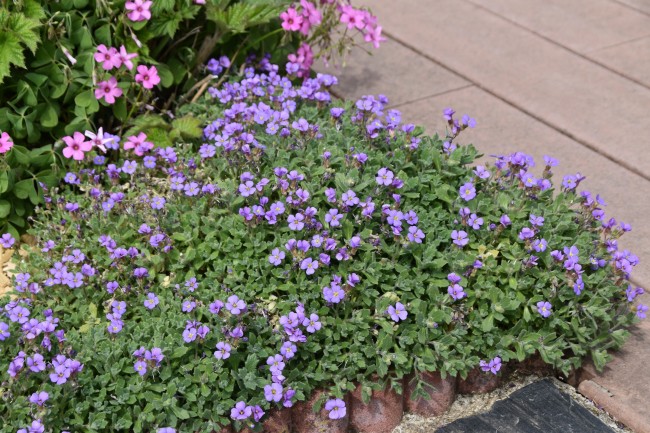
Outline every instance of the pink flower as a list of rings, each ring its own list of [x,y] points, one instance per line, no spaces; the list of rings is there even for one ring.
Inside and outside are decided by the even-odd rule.
[[[205,0],[194,0],[194,3],[199,5],[203,5],[205,4]]]
[[[113,47],[107,48],[104,44],[100,44],[97,48],[97,52],[93,55],[96,62],[102,63],[102,67],[106,70],[110,70],[121,65],[121,60],[119,59],[117,50]]]
[[[75,160],[84,160],[84,154],[92,149],[92,142],[85,141],[84,135],[79,132],[75,132],[73,136],[67,136],[63,137],[63,141],[66,143],[67,147],[63,149],[63,155],[67,158],[72,158]]]
[[[130,11],[127,15],[130,20],[135,22],[140,21],[146,21],[150,19],[151,15],[150,8],[153,2],[149,0],[133,0],[131,1],[127,1],[125,5],[126,10]]]
[[[128,68],[126,69],[132,70],[134,65],[131,59],[136,57],[139,55],[136,53],[128,53],[124,45],[122,45],[118,54],[117,55],[121,63],[122,64]]]
[[[152,150],[154,146],[152,142],[146,141],[147,137],[142,131],[136,136],[129,136],[124,144],[124,150],[134,149],[134,153],[139,156],[143,156],[146,151]]]
[[[387,40],[381,36],[382,28],[381,26],[377,26],[373,28],[366,27],[366,33],[364,37],[366,42],[371,42],[375,48],[379,48],[380,42]]]
[[[303,21],[300,31],[303,35],[307,36],[311,27],[318,25],[322,22],[322,17],[321,13],[314,4],[307,0],[301,0],[300,3],[303,9],[302,11]]]
[[[365,15],[363,11],[358,10],[349,5],[347,5],[342,7],[342,13],[340,18],[340,22],[347,24],[347,29],[352,29],[356,27],[358,29],[362,29],[365,27],[364,18]]]
[[[283,20],[282,24],[282,28],[287,31],[299,31],[303,22],[303,17],[297,13],[296,9],[290,7],[287,11],[283,12],[280,16]]]
[[[117,84],[117,80],[115,77],[111,77],[108,81],[104,81],[99,83],[97,89],[95,89],[95,97],[98,99],[104,98],[107,103],[112,104],[115,102],[115,98],[121,96],[123,93],[122,89],[119,88]]]
[[[91,145],[100,149],[105,153],[106,149],[105,144],[111,141],[113,138],[104,138],[103,129],[104,128],[100,127],[96,134],[91,131],[85,131],[85,136],[89,138]]]
[[[313,52],[311,48],[308,44],[304,43],[298,48],[296,53],[288,55],[288,60],[293,63],[297,64],[299,68],[298,72],[295,74],[299,77],[307,77],[309,73],[314,60]]]
[[[0,154],[3,154],[7,152],[12,148],[14,144],[11,138],[8,133],[4,132],[3,131],[1,135],[0,133]]]
[[[62,50],[64,54],[70,62],[73,65],[77,63],[77,61],[70,53],[65,47],[62,47]]]
[[[143,87],[147,89],[151,89],[161,81],[157,73],[157,70],[155,66],[152,66],[148,69],[146,65],[138,65],[137,70],[138,74],[136,74],[135,79],[136,82],[141,83]]]

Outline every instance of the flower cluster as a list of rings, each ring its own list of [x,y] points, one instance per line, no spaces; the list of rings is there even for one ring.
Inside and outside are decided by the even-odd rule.
[[[577,366],[588,349],[600,367],[606,358],[605,348],[620,346],[626,328],[647,314],[647,307],[636,303],[643,289],[629,285],[630,274],[639,258],[618,246],[618,239],[630,226],[605,217],[600,197],[574,192],[581,175],[565,181],[564,194],[554,195],[551,168],[558,164],[549,157],[541,174],[533,174],[534,160],[523,153],[499,156],[493,166],[468,166],[479,154],[473,147],[457,144],[458,131],[472,126],[473,120],[451,121],[449,135],[442,140],[421,135],[419,129],[403,122],[384,96],[367,96],[336,107],[328,90],[337,79],[323,73],[294,84],[265,58],[244,64],[239,77],[209,90],[199,103],[184,108],[204,121],[203,138],[159,146],[160,131],[113,136],[98,129],[87,151],[83,135],[75,138],[82,161],[79,170],[68,172],[59,186],[48,190],[33,230],[39,244],[15,273],[13,298],[4,300],[0,320],[0,343],[7,359],[4,379],[16,400],[0,400],[0,410],[10,413],[9,425],[16,430],[32,423],[36,429],[77,431],[98,419],[119,419],[125,428],[164,432],[230,425],[241,428],[264,422],[269,411],[292,406],[318,388],[328,387],[325,408],[331,420],[347,416],[343,395],[377,375],[381,380],[408,375],[416,367],[457,376],[475,368],[497,375],[504,363],[527,358],[545,344],[548,361],[563,372]],[[99,408],[88,404],[89,396],[116,395],[111,404]],[[0,238],[3,248],[14,248],[15,239],[7,233]],[[221,74],[229,62],[218,60],[208,66]],[[29,400],[35,410],[29,414],[15,409]]]

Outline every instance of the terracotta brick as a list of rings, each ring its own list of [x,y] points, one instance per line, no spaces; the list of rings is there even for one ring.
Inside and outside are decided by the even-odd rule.
[[[403,396],[399,394],[394,390],[387,387],[386,389],[378,391],[373,391],[371,398],[367,405],[362,402],[361,388],[360,384],[351,395],[351,405],[352,411],[350,421],[351,428],[358,433],[391,433],[394,428],[400,424],[403,414]]]
[[[484,372],[479,368],[475,368],[469,372],[466,379],[458,378],[457,391],[462,394],[479,394],[491,392],[497,388],[501,382],[501,377],[490,372]]]
[[[439,372],[418,372],[420,378],[425,384],[423,389],[427,392],[429,399],[420,397],[412,399],[413,393],[417,385],[417,379],[414,375],[410,375],[405,379],[404,390],[404,405],[405,411],[426,417],[430,417],[439,416],[445,413],[453,403],[456,397],[456,378],[448,376],[443,380]]]
[[[292,417],[293,433],[347,433],[350,420],[350,399],[346,397],[345,400],[347,413],[345,417],[337,420],[330,420],[327,412],[324,408],[324,401],[319,412],[313,412],[314,404],[325,394],[321,389],[313,392],[309,399],[306,401],[296,403],[292,410]]]

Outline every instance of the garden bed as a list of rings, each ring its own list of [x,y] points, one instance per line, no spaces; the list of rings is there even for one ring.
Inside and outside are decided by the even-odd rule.
[[[549,368],[568,375],[590,357],[599,369],[609,358],[607,350],[621,346],[631,325],[645,312],[631,303],[642,290],[628,285],[629,274],[638,261],[630,251],[618,251],[617,240],[630,226],[605,217],[601,197],[575,191],[583,177],[567,174],[553,189],[553,173],[558,162],[548,156],[539,170],[529,156],[519,153],[497,157],[494,166],[473,166],[480,153],[471,145],[459,145],[459,136],[476,121],[447,109],[448,132],[431,138],[388,107],[385,96],[366,96],[355,102],[333,105],[329,91],[337,78],[322,74],[294,84],[265,58],[246,65],[239,74],[177,113],[205,126],[201,140],[172,134],[173,146],[158,146],[147,138],[166,133],[154,119],[144,116],[131,136],[104,135],[106,155],[91,147],[76,171],[67,174],[62,184],[46,191],[46,201],[31,230],[37,246],[27,247],[29,260],[17,263],[12,299],[5,298],[1,367],[10,393],[0,400],[0,419],[15,431],[37,421],[56,431],[217,431],[228,426],[259,431],[269,417],[290,409],[303,432],[323,424],[328,431],[353,429],[375,433],[392,431],[402,419],[405,395],[411,395],[405,409],[430,415],[447,411],[457,393],[494,392],[507,370]],[[434,391],[436,405],[419,400]]]

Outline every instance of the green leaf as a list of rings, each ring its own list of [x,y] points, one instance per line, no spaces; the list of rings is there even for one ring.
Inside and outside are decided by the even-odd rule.
[[[187,139],[198,138],[202,137],[203,133],[203,129],[201,127],[201,121],[191,115],[188,115],[183,117],[175,119],[172,122],[173,132],[177,132],[182,138]]]
[[[11,209],[11,205],[9,201],[2,199],[0,199],[0,218],[5,218],[10,213]]]
[[[174,76],[168,66],[164,64],[158,64],[157,66],[158,74],[161,79],[161,83],[164,88],[170,87],[174,81]]]
[[[39,118],[42,126],[46,128],[52,128],[58,124],[58,115],[56,109],[50,104],[45,104],[40,114]]]
[[[92,90],[85,90],[87,91],[80,92],[75,98],[75,104],[82,107],[87,107],[91,105],[93,99],[96,100],[94,93]]]
[[[120,98],[116,100],[116,101],[112,106],[112,110],[114,115],[120,120],[122,121],[126,120],[127,116],[126,98]]]
[[[4,193],[8,189],[9,181],[9,175],[7,171],[4,171],[0,172],[0,194]]]
[[[17,182],[14,186],[13,191],[15,196],[21,199],[26,199],[31,195],[36,193],[34,185],[33,179],[27,179]]]

